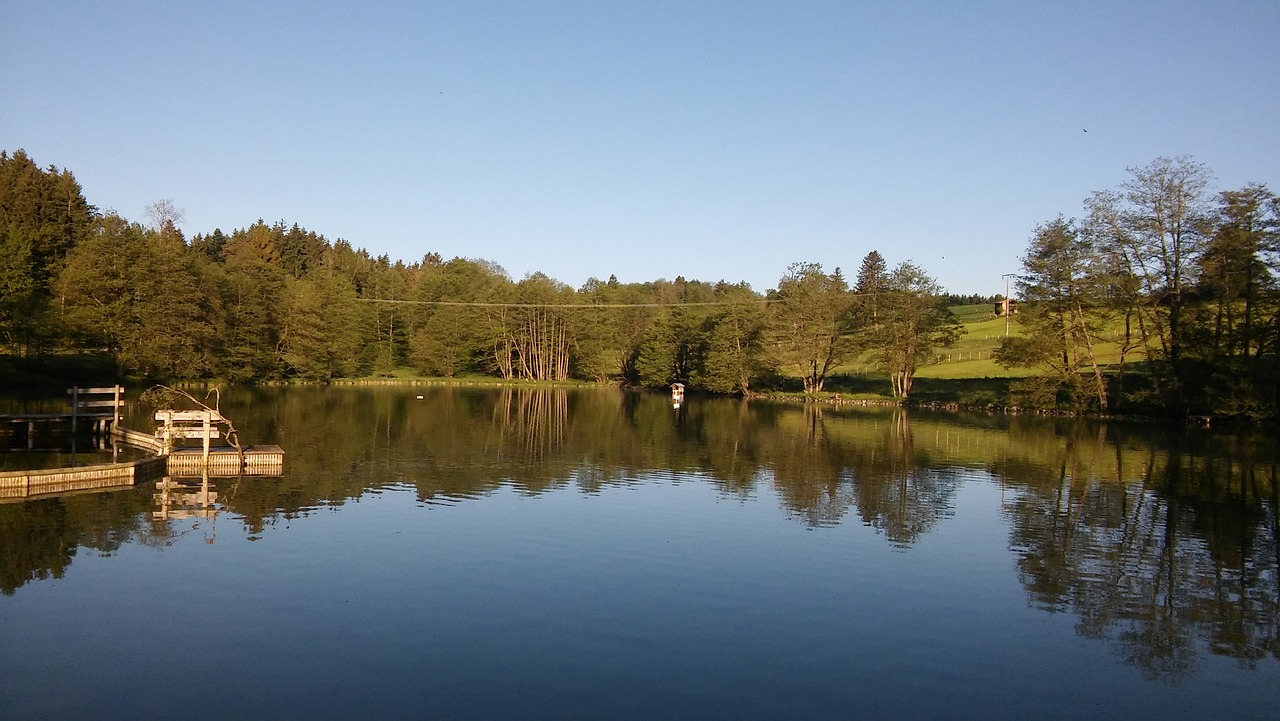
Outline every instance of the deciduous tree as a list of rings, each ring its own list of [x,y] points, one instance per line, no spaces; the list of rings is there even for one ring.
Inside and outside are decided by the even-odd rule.
[[[906,261],[895,268],[889,276],[881,322],[868,334],[875,350],[877,364],[890,376],[894,397],[905,400],[909,395],[917,368],[931,358],[935,348],[949,346],[959,338],[962,329],[949,309],[940,302],[941,287],[920,268]]]
[[[1104,318],[1097,303],[1102,295],[1099,285],[1098,260],[1089,238],[1080,233],[1074,221],[1061,217],[1037,227],[1022,262],[1024,273],[1017,278],[1021,301],[1017,322],[1025,329],[1022,335],[1004,337],[994,355],[997,362],[1007,367],[1048,368],[1048,373],[1025,382],[1022,387],[1038,405],[1055,405],[1061,397],[1073,407],[1106,410],[1108,406],[1107,386],[1094,349],[1099,342]]]
[[[769,342],[779,369],[799,375],[806,393],[820,392],[830,371],[851,356],[855,348],[853,339],[854,319],[848,287],[838,270],[831,274],[824,273],[821,264],[799,262],[791,265],[780,281],[771,306]]]

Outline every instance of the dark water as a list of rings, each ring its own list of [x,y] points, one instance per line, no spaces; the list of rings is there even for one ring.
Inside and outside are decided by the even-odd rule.
[[[283,478],[211,479],[212,509],[193,503],[199,478],[167,494],[150,487],[0,505],[0,718],[217,719],[434,718],[922,718],[1276,718],[1280,689],[1280,599],[1277,595],[1277,449],[1274,440],[1137,426],[791,406],[695,398],[677,412],[663,396],[600,391],[427,390],[407,388],[239,390],[222,401],[247,443],[279,443],[287,452]],[[148,409],[130,409],[139,428]]]

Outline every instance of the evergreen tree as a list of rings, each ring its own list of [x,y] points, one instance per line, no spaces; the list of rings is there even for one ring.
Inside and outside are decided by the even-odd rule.
[[[199,271],[181,242],[111,214],[100,220],[97,232],[71,250],[56,284],[67,325],[85,346],[102,348],[113,355],[121,371],[153,378],[196,377],[208,369],[202,367],[206,347],[212,342],[208,300],[191,291],[201,285]]]
[[[282,358],[291,370],[303,378],[325,380],[359,372],[358,359],[363,342],[362,317],[366,311],[358,302],[354,290],[345,278],[319,275],[296,280],[287,277],[282,295],[284,304],[280,344]]]
[[[87,203],[72,172],[51,166],[42,171],[23,150],[18,150],[12,155],[0,150],[0,292],[0,344],[22,353],[44,350],[56,340],[56,325],[50,309],[53,281],[67,253],[89,235],[97,210]]]

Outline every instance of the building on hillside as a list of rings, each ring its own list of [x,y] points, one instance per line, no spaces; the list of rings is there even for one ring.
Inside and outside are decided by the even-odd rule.
[[[1009,315],[1017,315],[1019,312],[1018,302],[1016,299],[1002,298],[994,302],[994,313],[997,317],[1001,317]]]

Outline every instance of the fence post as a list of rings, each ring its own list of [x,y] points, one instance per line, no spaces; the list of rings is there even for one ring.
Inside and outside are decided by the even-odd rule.
[[[203,416],[203,464],[206,469],[208,465],[210,448],[210,431],[211,411],[205,410]]]

